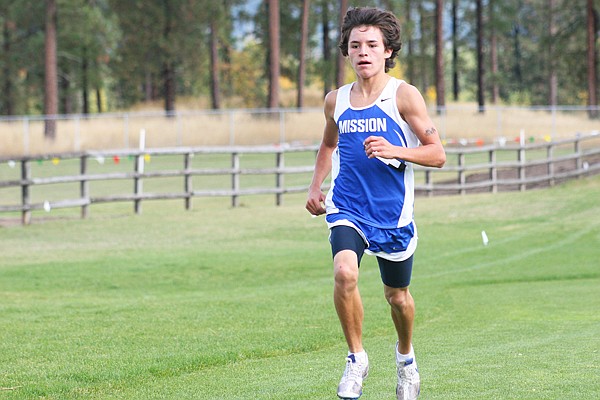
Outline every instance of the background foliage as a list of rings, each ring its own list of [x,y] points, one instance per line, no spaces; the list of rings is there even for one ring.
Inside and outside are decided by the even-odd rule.
[[[164,101],[168,89],[178,98],[197,98],[201,107],[266,107],[269,76],[268,59],[268,2],[259,0],[229,0],[218,2],[206,0],[56,0],[60,114],[85,113],[123,109],[144,101]],[[483,0],[483,44],[486,97],[491,98],[493,85],[497,85],[501,101],[510,104],[550,104],[550,72],[557,76],[556,103],[564,105],[585,105],[589,97],[586,62],[586,2],[562,0]],[[0,23],[2,30],[0,41],[0,115],[40,114],[44,112],[44,45],[45,1],[14,0],[0,2]],[[434,72],[435,0],[349,1],[350,6],[376,6],[393,10],[403,23],[405,44],[396,73],[414,84],[433,101]],[[474,101],[477,91],[477,37],[475,1],[454,0],[444,2],[445,76],[446,96],[456,91],[458,101]],[[314,0],[309,3],[309,38],[306,65],[306,85],[320,94],[332,89],[335,81],[340,2],[336,0]],[[297,89],[302,8],[304,0],[290,0],[280,3],[280,60],[282,89]],[[210,102],[212,82],[210,55],[212,34],[216,42],[218,90],[222,101],[216,105]],[[497,71],[492,70],[491,47],[497,50]],[[452,9],[457,15],[456,35],[452,37]],[[295,106],[294,101],[281,97],[281,106]],[[457,63],[451,60],[453,42],[457,50]],[[173,77],[172,86],[165,85],[165,76]],[[597,22],[594,27],[597,48]],[[591,3],[597,10],[598,0]],[[495,32],[495,45],[490,41]]]

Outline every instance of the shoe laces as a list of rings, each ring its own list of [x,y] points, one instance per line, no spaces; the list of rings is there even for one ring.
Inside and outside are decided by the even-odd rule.
[[[344,377],[348,380],[357,381],[362,380],[363,378],[362,364],[355,362],[349,357],[346,360],[346,368],[344,373]]]
[[[398,377],[405,382],[409,384],[413,384],[417,380],[416,378],[418,375],[418,371],[413,360],[408,364],[404,363],[398,369]]]

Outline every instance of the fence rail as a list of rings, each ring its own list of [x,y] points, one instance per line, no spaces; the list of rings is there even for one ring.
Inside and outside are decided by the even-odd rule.
[[[190,209],[192,197],[231,197],[231,206],[238,207],[240,196],[259,195],[274,195],[276,204],[281,206],[284,194],[306,192],[308,188],[309,178],[301,185],[293,186],[286,185],[285,176],[295,174],[310,174],[313,170],[314,155],[318,149],[316,145],[295,146],[277,145],[273,146],[243,146],[168,148],[137,150],[75,152],[14,159],[0,158],[0,165],[8,163],[14,168],[21,166],[18,179],[0,180],[0,190],[20,189],[20,204],[6,204],[0,199],[0,213],[21,213],[21,223],[26,225],[31,222],[32,211],[65,208],[81,208],[81,218],[87,218],[90,206],[94,204],[118,202],[133,202],[135,213],[140,213],[142,201],[150,200],[183,199],[185,209]],[[418,195],[433,195],[464,194],[473,192],[509,190],[524,190],[541,186],[553,185],[560,181],[593,174],[600,173],[600,134],[581,134],[574,138],[540,144],[517,144],[469,147],[447,147],[448,163],[442,170],[415,166],[415,190]],[[74,183],[79,185],[79,197],[54,201],[32,202],[31,187]],[[52,176],[32,176],[32,165],[43,160],[78,160],[79,174]],[[133,183],[133,193],[92,196],[89,188],[93,182],[127,180]],[[128,158],[133,161],[133,170],[125,172],[90,173],[90,160]],[[144,172],[145,158],[156,156],[174,156],[183,158],[183,168]],[[144,191],[143,182],[156,178],[181,178],[181,191],[155,193]],[[192,161],[194,156],[223,154],[231,160],[229,166],[223,167],[193,168]],[[194,189],[193,176],[229,176],[230,182],[227,188],[212,188]],[[271,166],[241,167],[240,156],[250,154],[275,155],[275,161]],[[243,188],[239,177],[248,175],[274,175],[274,186]],[[286,155],[300,152],[310,153],[312,157],[306,157],[306,165],[286,166]]]

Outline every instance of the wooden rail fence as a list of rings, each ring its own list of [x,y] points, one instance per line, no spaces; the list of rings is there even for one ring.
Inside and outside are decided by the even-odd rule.
[[[192,197],[230,197],[233,208],[238,206],[240,196],[264,194],[274,194],[277,206],[282,204],[284,194],[306,192],[311,178],[306,178],[306,183],[298,186],[286,186],[284,176],[292,174],[310,174],[313,170],[314,157],[307,157],[307,165],[295,166],[286,166],[285,159],[286,154],[297,152],[307,152],[314,155],[318,149],[316,145],[302,146],[277,145],[273,146],[233,147],[171,148],[101,152],[90,151],[30,157],[20,157],[16,159],[0,158],[0,164],[9,163],[14,168],[20,165],[20,178],[0,181],[0,194],[8,188],[20,187],[20,204],[4,204],[0,196],[0,213],[21,213],[21,224],[30,224],[32,211],[79,207],[83,218],[87,217],[90,205],[114,202],[133,202],[135,213],[140,213],[142,200],[183,199],[185,208],[190,210]],[[553,185],[557,182],[600,172],[600,135],[594,134],[579,135],[572,139],[536,144],[525,143],[474,147],[450,147],[446,149],[448,161],[443,169],[435,169],[415,166],[415,188],[417,195],[463,194],[483,191],[496,192],[502,190],[524,190],[541,186]],[[32,203],[31,188],[38,185],[51,185],[72,183],[79,184],[79,198]],[[64,176],[38,177],[32,176],[32,163],[57,159],[79,159],[79,174]],[[132,180],[133,194],[117,194],[95,197],[90,195],[90,184],[95,181]],[[127,172],[89,173],[89,160],[110,159],[116,157],[133,160],[133,170]],[[152,171],[144,171],[144,159],[150,156],[163,156],[168,155],[183,158],[183,169]],[[181,178],[182,191],[162,193],[144,192],[143,182],[151,178]],[[230,175],[229,189],[205,188],[196,191],[193,186],[193,176]],[[192,160],[196,155],[224,154],[230,157],[230,167],[193,168]],[[274,154],[274,163],[271,167],[251,168],[241,168],[240,154]],[[275,179],[274,187],[242,188],[239,180],[242,175],[272,175]]]

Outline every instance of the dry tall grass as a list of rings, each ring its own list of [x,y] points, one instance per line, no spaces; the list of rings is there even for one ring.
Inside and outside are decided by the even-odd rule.
[[[324,121],[322,108],[316,107],[307,109],[257,110],[225,110],[218,112],[203,110],[180,111],[174,116],[168,117],[160,112],[137,112],[64,118],[57,121],[57,138],[53,141],[45,139],[43,134],[44,122],[40,119],[0,120],[0,156],[7,157],[58,153],[85,150],[105,150],[129,148],[138,148],[140,130],[146,130],[146,148],[189,146],[256,145],[284,142],[318,143],[321,138]],[[600,131],[600,121],[588,118],[586,111],[577,109],[551,112],[547,111],[508,107],[489,107],[484,114],[478,113],[476,104],[451,104],[445,113],[437,114],[433,109],[430,113],[443,138],[449,141],[462,139],[489,142],[500,136],[512,140],[523,131],[528,139],[543,140],[550,138],[572,137],[576,132]]]
[[[479,113],[475,104],[454,104],[449,106],[446,114],[440,115],[432,114],[432,118],[444,138],[452,139],[481,139],[488,142],[491,138],[503,137],[511,139],[519,136],[522,130],[527,138],[539,139],[571,137],[579,132],[587,132],[600,130],[600,121],[596,119],[590,119],[586,110],[578,108],[562,109],[555,111],[548,109],[534,109],[514,107],[487,107],[485,113]]]

